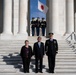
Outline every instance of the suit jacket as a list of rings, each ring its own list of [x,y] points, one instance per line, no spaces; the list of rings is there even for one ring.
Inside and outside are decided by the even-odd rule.
[[[58,51],[58,44],[56,39],[53,39],[53,41],[50,41],[50,39],[48,40],[46,40],[45,45],[45,49],[47,56],[56,55],[56,54]]]
[[[32,52],[32,47],[30,45],[28,49],[28,53],[27,55],[26,47],[24,45],[21,49],[20,55],[22,58],[26,58],[28,55],[28,58],[32,58],[31,57],[33,53]]]
[[[40,49],[37,41],[35,44],[34,42],[33,51],[33,52],[36,58],[42,58],[44,54],[44,43],[41,42],[41,44]]]

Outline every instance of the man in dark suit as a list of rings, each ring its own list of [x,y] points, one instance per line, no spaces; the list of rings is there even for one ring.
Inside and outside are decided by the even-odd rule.
[[[38,37],[40,33],[40,19],[41,18],[37,17],[36,24],[36,33]]]
[[[43,62],[44,50],[44,44],[45,43],[41,42],[41,37],[39,37],[37,38],[38,42],[34,43],[33,52],[35,56],[35,61],[36,73],[38,73],[38,66],[40,63],[40,71],[42,74],[42,68]]]
[[[22,46],[20,54],[21,58],[22,58],[23,64],[24,73],[29,73],[29,67],[31,58],[33,53],[32,52],[32,48],[33,47],[29,46],[29,41],[27,40],[26,39],[25,44],[26,45]]]
[[[35,29],[36,25],[35,18],[33,16],[31,23],[32,35],[33,37],[35,34]]]
[[[55,59],[56,55],[58,52],[58,44],[56,39],[53,39],[53,33],[49,33],[49,38],[50,39],[46,40],[45,44],[45,48],[46,54],[48,57],[48,61],[49,69],[49,73],[54,73],[55,63]]]
[[[42,18],[41,25],[40,26],[42,30],[42,36],[45,36],[45,32],[46,26],[46,22],[44,18]]]

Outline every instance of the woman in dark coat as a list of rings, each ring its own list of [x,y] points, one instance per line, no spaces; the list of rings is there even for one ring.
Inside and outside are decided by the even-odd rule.
[[[32,48],[33,47],[29,46],[29,41],[27,40],[25,40],[25,45],[21,48],[21,52],[20,55],[22,59],[23,63],[24,74],[25,73],[29,73],[29,68],[30,62],[32,55]]]

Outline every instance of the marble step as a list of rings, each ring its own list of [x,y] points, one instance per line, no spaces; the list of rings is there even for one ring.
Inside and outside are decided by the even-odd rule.
[[[16,70],[14,69],[0,69],[0,73],[16,73]]]
[[[7,44],[5,43],[10,44],[24,44],[24,41],[20,42],[15,42],[17,41],[13,42],[8,42],[10,41],[5,42],[7,41],[3,42],[0,41],[0,44],[4,44],[2,43]],[[32,44],[38,41],[35,40],[34,41],[30,41],[28,42]],[[67,44],[67,42],[60,42],[58,41],[59,44]],[[45,43],[45,40],[43,40],[41,41]]]
[[[70,54],[74,53],[75,55],[75,52],[73,51],[68,52],[70,51],[58,51],[58,54],[62,54],[62,53],[67,54],[71,53]]]
[[[59,62],[76,62],[76,58],[68,58],[70,59],[66,58],[57,58],[56,61]],[[13,59],[9,58],[6,59],[12,59],[9,61],[11,62],[11,60],[12,60],[16,62],[22,61],[21,60],[21,58],[17,58],[13,57]],[[44,58],[43,60],[47,61],[47,57],[46,59]],[[0,59],[6,60],[5,59],[1,58]],[[7,60],[8,62],[9,60]],[[15,60],[15,59],[16,59],[17,60]],[[33,58],[33,60],[34,60],[34,59]],[[0,62],[1,62],[1,61],[0,60]]]
[[[76,69],[56,69],[55,72],[60,73],[76,73]]]
[[[6,52],[1,54],[0,53],[0,57],[4,57],[2,56],[7,57],[20,57],[20,53],[18,52],[9,53],[8,51],[8,53]],[[67,56],[71,57],[72,56],[76,56],[76,54],[73,52],[68,53],[70,52],[57,52],[59,53],[55,56],[61,56],[59,57],[63,56],[66,57]],[[46,54],[43,56],[48,56]],[[33,54],[33,56],[34,56],[34,55]]]
[[[9,62],[11,61],[7,62],[0,62],[0,65],[19,65],[23,63],[19,61],[17,62],[18,61],[11,62],[13,61]],[[74,66],[72,67],[76,66],[76,64],[64,64],[64,63],[65,62],[61,62],[59,63],[63,63],[63,64],[58,64],[58,61],[56,65],[57,66],[61,66],[62,69],[62,66]],[[44,63],[46,64],[48,62]],[[76,63],[75,61],[74,63]],[[34,64],[33,63],[33,65],[34,65]],[[47,65],[48,65],[49,64],[47,64]]]
[[[5,51],[12,50],[21,50],[21,47],[0,47],[0,50],[7,50]],[[66,48],[62,47],[64,48],[59,48],[59,50],[72,50],[72,48]],[[32,46],[32,48],[33,48],[33,47]]]
[[[10,69],[21,68],[23,66],[15,65],[0,65],[0,69]]]
[[[0,54],[1,55],[0,58],[0,59],[3,58],[1,59],[6,58],[10,58],[8,59],[13,58],[20,58],[20,56],[16,54],[11,54],[13,55],[9,54],[6,54],[2,55]],[[66,55],[65,54],[63,55],[57,55],[56,58],[64,58],[62,59],[66,58],[71,59],[76,58],[76,55],[72,56],[74,55],[68,55],[70,54]],[[46,56],[46,55],[45,54],[45,56]],[[64,55],[65,55],[65,56],[64,57]]]
[[[76,69],[58,69],[54,71],[56,72],[54,73],[76,73]],[[0,73],[16,73],[18,71],[16,70],[12,70],[14,69],[10,70],[12,69],[0,69]],[[43,71],[45,73],[47,73],[45,68]],[[32,72],[30,69],[30,74],[33,73],[35,72]]]
[[[26,40],[0,40],[0,42],[17,42],[15,43],[20,42],[24,42]],[[67,41],[65,40],[58,40],[56,41],[65,43]],[[33,40],[36,41],[37,41],[37,38],[31,39],[33,38],[30,39],[28,40],[32,42]],[[45,41],[47,39],[42,39],[42,41]]]
[[[76,66],[75,66],[69,65],[71,66],[56,66],[55,69],[76,69]]]
[[[4,48],[2,47],[9,48],[7,47],[11,48],[12,46],[12,48],[15,47],[19,48],[23,46],[24,45],[3,45],[1,46],[0,44],[0,48]],[[59,46],[59,48],[70,48],[70,46]],[[30,45],[33,46],[33,44]]]
[[[38,74],[30,72],[29,74],[27,72],[26,75],[49,75],[49,74],[52,75],[76,75],[76,73],[53,73],[55,74],[47,73],[41,73],[43,74],[39,73]],[[0,75],[25,75],[25,73],[21,72],[17,72],[19,73],[0,73]]]
[[[10,69],[21,68],[23,66],[21,65],[0,65],[0,69]],[[56,66],[55,69],[76,69],[76,66],[71,66],[73,65],[67,66],[69,65],[65,66],[59,65],[61,66]],[[30,69],[33,69],[31,67],[30,65]],[[34,68],[36,67],[34,66],[33,64]],[[47,66],[44,67],[47,68]],[[43,67],[43,69],[44,69],[44,68]]]
[[[3,58],[3,57],[8,57],[9,59],[10,57],[20,57],[19,53],[18,52],[11,53],[11,54],[8,52],[8,53],[7,52],[0,54],[1,55],[0,58]],[[76,57],[76,54],[57,54],[56,57],[63,57],[63,56],[66,57],[67,56],[67,57],[73,57],[73,56]],[[44,56],[46,56],[46,54]],[[33,56],[35,56],[33,55]],[[8,54],[9,53],[9,54]]]
[[[19,55],[21,47],[24,45],[24,40],[22,41],[17,40],[19,41],[1,41],[0,44],[0,73],[1,75],[5,73],[5,75],[9,74],[8,75],[14,74],[12,75],[17,74],[15,75],[19,74],[18,75],[20,74],[25,75],[22,71],[19,70],[23,68],[22,67],[21,64],[22,66],[22,61],[20,56]],[[71,49],[73,48],[69,48],[71,47],[63,40],[59,41],[58,39],[59,51],[56,57],[57,59],[56,60],[55,75],[60,75],[58,74],[63,75],[68,74],[66,75],[70,74],[69,75],[75,74],[76,75],[76,57],[75,52]],[[45,61],[43,62],[45,66],[45,70],[44,68],[43,71],[45,73],[41,74],[39,75],[48,75],[50,74],[46,72],[46,69],[48,69],[48,64],[47,60],[48,62],[46,55],[43,60]],[[36,40],[34,40],[34,41],[33,43],[33,41],[31,38],[30,40],[30,44],[32,47],[33,44]],[[28,74],[30,75],[35,74],[36,75],[32,70],[32,68],[30,68],[30,72],[32,72]],[[32,63],[33,62],[35,61],[31,61],[31,62],[31,65],[36,66],[33,64]],[[43,42],[45,42],[45,39],[43,39]],[[11,68],[12,70],[13,71],[10,70]],[[37,39],[35,38],[34,38],[33,39]]]
[[[0,48],[1,52],[3,50],[7,51],[14,50],[14,51],[17,50],[17,51],[22,49],[20,48],[22,47],[18,48],[20,47],[3,47],[5,48]],[[71,51],[69,50],[73,51],[72,48],[59,48],[58,51],[63,51],[61,50],[68,51],[66,50]],[[32,47],[32,49],[33,49],[33,48]]]
[[[18,53],[22,50],[18,50],[14,49],[15,50],[0,50],[0,54],[4,54],[3,53],[5,54],[6,53],[10,54],[8,53]],[[74,52],[74,50],[58,50],[58,52]]]
[[[57,55],[56,58],[76,58],[76,55],[66,55],[64,54],[64,55]],[[3,58],[21,58],[21,56],[17,55],[17,56],[11,56],[11,55],[8,55],[8,56],[0,56],[0,59],[3,59]],[[65,56],[64,55],[65,55]]]
[[[73,52],[73,50],[58,50],[58,52]]]
[[[64,71],[64,72],[74,72],[75,73],[76,68],[57,68],[57,69],[55,69],[55,72],[63,72]],[[6,68],[4,67],[2,69],[0,68],[0,72],[16,72],[18,70],[18,68],[17,69],[13,68],[13,66],[7,68],[7,67]],[[47,68],[46,69],[43,69],[43,72],[46,72]],[[32,68],[30,70],[31,72],[33,72],[31,71],[32,70]],[[13,71],[9,70],[12,69]],[[20,70],[21,68],[19,68]],[[1,71],[1,70],[3,70]],[[5,68],[5,69],[4,69]]]
[[[59,59],[61,60],[57,59],[56,58],[56,62],[76,62],[76,59]]]
[[[19,54],[21,50],[15,51],[16,50],[11,50],[5,51],[4,49],[2,53],[2,49],[0,52],[0,54],[5,54],[3,55],[8,54]],[[71,51],[70,49],[70,51],[60,50],[58,51],[58,55],[61,55],[63,53],[66,55],[67,52],[70,56],[71,55],[75,54],[75,51]]]
[[[9,46],[13,45],[14,47],[14,45],[18,46],[19,45],[20,46],[21,44],[21,46],[25,44],[23,43],[0,43],[1,47],[2,45],[6,46],[9,45],[7,46],[11,45]],[[63,46],[61,45],[65,46],[69,46],[69,44],[65,43],[58,43],[59,46]],[[36,42],[31,42],[33,43],[28,43],[31,45],[32,45]],[[44,44],[46,43],[44,42],[43,42]]]
[[[60,65],[59,66],[63,65],[66,66],[64,65],[69,66],[76,66],[76,61],[56,61],[56,66]],[[4,60],[6,61],[0,61],[0,65],[17,65],[22,64],[22,61],[20,60],[12,61],[8,61]],[[47,63],[48,65],[48,61],[42,63],[46,64]],[[32,63],[32,62],[31,61],[31,63]],[[33,63],[34,63],[34,62],[33,61]],[[68,63],[69,63],[69,64],[68,65]]]
[[[0,49],[0,52],[20,52],[21,50],[21,48],[17,49],[13,48],[15,49],[11,49],[7,48],[9,49]],[[70,51],[74,52],[74,50],[68,49],[59,49],[58,51],[66,52],[66,51],[70,52]]]
[[[1,55],[10,54],[14,55],[15,54],[20,54],[20,51],[9,51],[3,52],[1,51],[0,53]],[[70,55],[74,55],[71,53],[74,53],[75,56],[75,52],[73,51],[68,52],[70,51],[58,51],[58,55],[66,55],[67,52],[69,56]],[[66,54],[61,54],[61,53],[65,53]],[[71,54],[69,54],[70,52]]]
[[[15,65],[22,64],[22,62],[17,60],[18,61],[5,61],[1,62],[0,60],[0,65]]]
[[[75,74],[76,66],[75,67],[73,66],[69,67],[57,67],[55,68],[55,72],[58,72],[59,69],[59,72],[63,72],[64,70],[64,74],[66,72],[72,71],[69,73],[74,72]],[[2,69],[4,73],[5,72],[7,72],[4,70],[9,70],[7,71],[11,73],[11,70],[10,69],[14,70],[13,71],[13,72],[17,72],[19,70],[23,68],[21,68],[16,66],[16,69],[15,66],[7,66],[3,67],[4,66],[0,67],[0,73]],[[45,68],[47,67],[43,68],[43,72],[44,72],[48,73],[46,71],[48,68],[49,67]],[[31,74],[33,71],[32,70],[33,68],[30,68]],[[36,68],[34,68],[34,69],[35,69]]]
[[[5,61],[6,62],[6,61],[14,61],[15,62],[15,61],[21,61],[21,58],[3,58],[3,59],[0,59],[0,62]],[[68,57],[63,57],[63,58],[61,58],[59,57],[59,58],[57,57],[57,61],[62,59],[65,60],[63,62],[67,60],[68,61],[72,59],[76,61],[76,58],[72,57],[71,58],[68,58]],[[45,59],[44,60],[45,60]],[[70,61],[71,62],[71,61]],[[69,62],[68,62],[69,63]]]

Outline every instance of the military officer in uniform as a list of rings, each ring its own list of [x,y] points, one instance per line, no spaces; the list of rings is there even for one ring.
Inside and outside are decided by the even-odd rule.
[[[53,33],[49,33],[49,38],[50,39],[46,40],[45,44],[45,48],[46,54],[48,57],[48,63],[49,69],[49,73],[54,73],[55,63],[55,59],[56,55],[58,52],[58,44],[56,39],[53,39]]]
[[[37,74],[38,72],[38,66],[39,64],[40,73],[42,73],[42,68],[43,62],[44,50],[44,44],[45,43],[41,42],[41,37],[38,37],[37,40],[38,40],[35,44],[34,42],[33,52],[35,56],[35,66],[36,70],[35,70]]]
[[[36,35],[35,34],[35,26],[36,28],[35,18],[33,16],[31,23],[32,32],[32,36]]]
[[[40,19],[41,18],[37,17],[36,24],[36,33],[38,37],[40,33]]]
[[[41,25],[42,32],[42,36],[45,36],[45,32],[46,26],[46,22],[44,18],[42,18]]]

